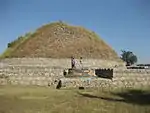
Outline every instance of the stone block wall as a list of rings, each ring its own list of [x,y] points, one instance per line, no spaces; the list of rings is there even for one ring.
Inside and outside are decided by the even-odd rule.
[[[13,58],[9,59],[9,58],[7,59],[2,59],[0,62],[0,67],[9,66],[7,65],[18,66],[44,66],[42,65],[46,66],[58,68],[69,68],[71,67],[71,63],[70,59],[60,59],[44,58]],[[119,67],[125,67],[125,63],[123,62],[111,61],[96,59],[84,59],[82,60],[83,64],[83,67],[88,68],[111,68],[116,66]],[[79,69],[81,66],[79,65],[79,61],[77,58],[76,60],[77,64],[76,65]]]
[[[8,84],[15,85],[29,85],[48,86],[53,86],[57,84],[58,80],[62,80],[63,86],[68,87],[77,87],[81,86],[86,87],[92,87],[111,88],[109,89],[115,88],[119,88],[138,87],[150,87],[150,70],[142,69],[144,70],[136,69],[113,69],[113,78],[112,80],[110,79],[95,77],[83,77],[69,78],[65,78],[63,75],[63,69],[56,68],[52,68],[47,66],[8,66],[0,69],[0,85],[4,85]]]
[[[92,77],[88,78],[84,77],[80,78],[63,78],[61,79],[62,81],[63,86],[71,88],[69,87],[73,88],[71,87],[75,88],[82,87],[95,88],[99,88],[97,87],[102,88],[112,88],[112,81],[109,79],[98,78]]]
[[[114,69],[113,72],[113,83],[114,87],[138,87],[150,86],[150,69]]]
[[[8,66],[2,69],[0,69],[0,83],[1,85],[5,84],[20,85],[33,85],[48,86],[48,84],[54,84],[55,80],[59,79],[63,77],[63,69],[56,69],[44,66]]]
[[[69,87],[77,87],[81,86],[88,87],[99,87],[108,88],[137,87],[143,87],[147,86],[150,87],[150,69],[133,69],[117,68],[113,68],[113,80],[109,79],[96,77],[87,77],[69,78],[65,78],[63,75],[64,68],[65,69],[69,67],[70,69],[70,60],[60,59],[55,59],[54,61],[50,61],[50,59],[28,59],[28,61],[25,57],[25,59],[17,59],[19,60],[13,59],[4,59],[4,60],[0,62],[0,85],[4,85],[8,84],[15,85],[31,85],[48,86],[52,85],[53,86],[57,84],[56,80],[62,80],[64,86]],[[96,69],[98,69],[95,67],[101,68],[103,62],[94,60],[93,62],[92,61],[92,60],[85,61],[86,59],[82,62],[86,62],[83,64],[89,68]],[[87,65],[90,64],[91,61],[92,63],[90,66]],[[108,66],[104,65],[108,68],[110,66],[106,65]],[[106,70],[104,69],[102,69],[102,70]]]
[[[89,78],[84,78],[84,77],[77,79],[78,78],[71,79],[67,79],[69,78],[62,79],[62,81],[65,85],[66,86],[70,87],[74,87],[78,86],[77,87],[81,86],[88,87],[98,87],[111,89],[122,88],[139,88],[150,87],[150,70],[142,69],[144,70],[136,69],[113,69],[113,79],[111,80],[112,79],[100,78],[99,77],[97,78],[93,77]]]

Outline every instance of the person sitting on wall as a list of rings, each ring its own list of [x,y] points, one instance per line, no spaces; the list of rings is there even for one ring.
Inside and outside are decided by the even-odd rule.
[[[75,63],[75,58],[73,57],[71,57],[71,68],[74,69],[76,68]]]

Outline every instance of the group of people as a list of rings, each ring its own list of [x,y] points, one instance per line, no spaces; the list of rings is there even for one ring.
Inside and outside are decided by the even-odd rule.
[[[71,68],[73,69],[77,68],[76,67],[77,62],[74,57],[71,57]],[[82,57],[80,57],[79,61],[81,68],[83,68],[82,59]]]

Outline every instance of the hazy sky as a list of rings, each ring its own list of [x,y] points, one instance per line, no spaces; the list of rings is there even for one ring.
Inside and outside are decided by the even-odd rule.
[[[117,51],[119,55],[121,49],[130,50],[134,52],[138,57],[141,62],[146,63],[150,63],[150,32],[150,0],[0,0],[0,53],[2,53],[7,46],[7,43],[15,39],[19,36],[29,31],[34,30],[44,24],[55,21],[61,20],[69,23],[75,25],[79,25],[87,28],[91,30],[96,32],[103,39]]]

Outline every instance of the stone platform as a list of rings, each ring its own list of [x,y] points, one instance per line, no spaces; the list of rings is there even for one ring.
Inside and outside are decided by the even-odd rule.
[[[94,68],[93,70],[91,69],[66,69],[68,70],[64,70],[64,77],[68,78],[73,77],[96,77]]]

